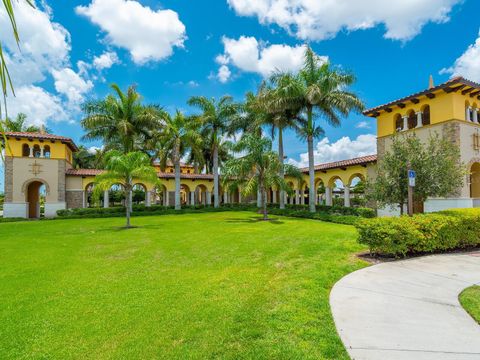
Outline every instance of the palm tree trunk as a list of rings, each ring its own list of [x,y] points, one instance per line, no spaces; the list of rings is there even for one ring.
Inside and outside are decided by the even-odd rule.
[[[309,211],[313,213],[316,211],[315,202],[315,180],[314,175],[315,177],[314,166],[314,153],[313,136],[312,131],[313,133],[313,111],[310,106],[307,110],[309,133],[307,137],[308,152],[309,170]]]
[[[266,192],[264,187],[262,184],[261,189],[261,203],[263,216],[263,220],[268,220],[267,208],[266,203]]]
[[[214,144],[213,155],[213,163],[214,183],[214,207],[217,208],[219,207],[219,188],[218,159],[218,148],[217,144]]]
[[[280,169],[279,175],[282,180],[284,179],[284,159],[283,138],[283,128],[279,126],[278,131],[278,148],[279,158],[282,165]],[[280,196],[279,203],[280,209],[285,209],[285,191],[282,189],[280,189],[279,196]]]
[[[126,207],[125,205],[126,211],[126,228],[130,228],[131,225],[130,222],[131,213],[130,204],[131,199],[129,195],[131,192],[131,191],[130,187],[127,187],[127,195],[125,201],[126,199]]]
[[[174,163],[175,171],[175,210],[181,210],[180,189],[181,191],[180,166],[180,160],[177,152],[175,156],[175,165]]]

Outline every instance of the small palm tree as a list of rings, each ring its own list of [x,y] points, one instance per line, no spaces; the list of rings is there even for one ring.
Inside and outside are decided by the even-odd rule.
[[[117,85],[112,83],[111,87],[114,91],[114,95],[108,95],[104,100],[95,100],[84,103],[82,109],[85,114],[85,118],[81,120],[81,124],[86,133],[83,137],[84,140],[102,140],[105,145],[106,150],[119,150],[125,153],[138,150],[143,150],[145,142],[151,138],[153,132],[161,126],[161,122],[162,112],[161,108],[155,105],[142,105],[142,99],[134,86],[130,86],[125,94]]]
[[[48,129],[44,128],[34,125],[27,125],[26,123],[27,115],[23,113],[18,113],[14,119],[7,117],[3,123],[3,127],[5,131],[18,132],[39,132],[43,131],[47,133],[52,132]]]
[[[214,188],[214,207],[219,207],[219,149],[223,136],[231,129],[230,124],[233,118],[238,111],[238,105],[233,102],[233,98],[229,96],[222,96],[219,101],[201,96],[199,97],[191,97],[188,101],[189,105],[199,108],[202,112],[198,117],[201,123],[201,130],[204,135],[206,140],[212,146],[213,162]]]
[[[163,171],[169,161],[174,164],[175,172],[175,210],[181,210],[180,191],[181,183],[180,174],[180,163],[181,159],[188,151],[197,159],[201,158],[201,150],[202,138],[199,132],[199,124],[198,119],[191,117],[187,117],[181,112],[177,110],[174,116],[165,113],[163,120],[163,127],[159,133],[155,136],[156,146],[156,155],[160,161],[160,166]]]
[[[315,200],[314,153],[314,140],[324,134],[323,129],[314,121],[321,116],[330,126],[340,126],[342,116],[347,116],[352,111],[360,112],[365,108],[363,103],[354,93],[347,91],[348,87],[354,83],[355,79],[354,75],[332,68],[328,62],[322,63],[319,57],[313,52],[311,48],[307,46],[303,67],[297,76],[291,79],[293,90],[286,104],[287,108],[295,104],[294,108],[301,107],[306,114],[306,119],[302,121],[298,128],[298,134],[307,141],[308,149],[309,171],[309,210],[315,213]]]
[[[145,153],[139,152],[132,152],[125,154],[116,150],[112,150],[107,153],[105,157],[106,163],[105,172],[96,176],[95,180],[94,193],[97,198],[102,192],[110,189],[113,185],[117,184],[122,186],[126,202],[126,228],[130,228],[131,204],[131,194],[134,184],[134,180],[158,185],[159,182],[155,168],[151,164],[150,158]]]
[[[299,170],[291,165],[284,165],[280,161],[276,152],[272,151],[272,143],[270,139],[262,137],[255,133],[247,133],[236,143],[231,145],[232,151],[243,156],[229,160],[223,169],[224,175],[224,183],[232,189],[240,189],[244,195],[249,195],[259,192],[261,199],[261,209],[263,216],[263,220],[268,220],[268,216],[266,204],[266,193],[268,189],[275,187],[284,190],[290,189],[283,178],[279,175],[281,166],[285,168],[285,173],[290,176],[301,177]]]

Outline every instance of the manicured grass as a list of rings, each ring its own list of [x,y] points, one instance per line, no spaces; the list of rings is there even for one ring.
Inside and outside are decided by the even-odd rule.
[[[480,324],[480,286],[473,286],[466,289],[461,293],[459,297],[461,304],[470,315]]]
[[[303,219],[280,218],[276,221],[258,222],[254,214],[245,211],[133,218],[134,230],[120,230],[125,220],[120,218],[8,223],[0,224],[0,359],[152,359],[162,358],[203,359],[208,358],[233,359],[349,359],[335,329],[328,302],[329,292],[334,283],[346,274],[367,265],[355,257],[353,253],[366,249],[355,242],[356,232],[354,227]]]

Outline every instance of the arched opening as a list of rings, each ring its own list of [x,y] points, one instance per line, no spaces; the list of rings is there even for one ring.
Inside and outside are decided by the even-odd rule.
[[[325,205],[325,190],[326,192],[325,186],[322,180],[320,179],[318,180],[317,180],[315,184],[316,192],[316,203],[321,205]]]
[[[207,203],[207,189],[205,185],[200,184],[200,185],[197,186],[195,190],[195,204],[206,205]]]
[[[466,121],[472,121],[473,119],[473,110],[468,101],[466,101],[465,104],[465,117]]]
[[[109,205],[112,206],[124,206],[125,204],[125,195],[124,193],[123,186],[119,184],[114,184],[110,189],[108,192],[108,197]]]
[[[430,125],[431,120],[430,119],[430,106],[428,105],[426,105],[421,109],[422,113],[422,125]]]
[[[26,201],[28,204],[28,218],[39,218],[43,216],[45,203],[46,189],[45,184],[40,181],[36,180],[31,182],[28,186],[26,190]]]
[[[28,144],[23,144],[22,147],[22,156],[25,157],[29,157],[30,153],[30,148]]]
[[[146,195],[147,189],[145,185],[143,184],[138,183],[134,185],[132,189],[132,203],[137,205],[146,203]]]
[[[291,181],[287,183],[287,185],[288,187],[285,192],[286,204],[293,204],[294,202],[295,193],[294,190],[294,185]]]
[[[44,157],[46,158],[50,158],[51,156],[51,152],[50,147],[49,145],[45,145],[44,148]]]
[[[470,197],[473,198],[480,198],[480,163],[475,163],[471,166],[470,173]]]
[[[304,205],[308,205],[309,203],[309,188],[306,184],[301,193],[300,204]]]
[[[411,110],[407,113],[408,119],[408,129],[414,129],[417,125],[417,117],[414,111],[412,110]]]
[[[94,201],[93,195],[94,187],[94,183],[89,183],[85,188],[85,207],[89,208],[95,206]]]
[[[167,188],[163,185],[159,185],[154,189],[153,202],[154,203],[158,205],[168,206],[168,193]]]
[[[42,157],[41,156],[41,150],[39,145],[37,144],[33,146],[33,157],[38,158]]]
[[[349,202],[351,206],[356,207],[362,207],[366,206],[365,193],[365,180],[363,174],[355,174],[350,177],[349,182],[348,190],[349,196]]]
[[[399,114],[397,114],[394,116],[395,130],[398,132],[402,130],[403,128],[403,120],[401,115]]]
[[[336,176],[329,180],[329,186],[331,194],[331,199],[332,200],[328,201],[328,205],[339,206],[344,206],[344,184],[340,177]]]
[[[181,184],[180,193],[180,197],[181,203],[182,205],[186,205],[190,204],[190,189],[187,185],[183,184]]]

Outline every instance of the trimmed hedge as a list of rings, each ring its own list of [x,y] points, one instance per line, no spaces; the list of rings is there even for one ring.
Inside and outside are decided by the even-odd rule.
[[[405,216],[399,217],[367,219],[360,221],[355,224],[359,232],[358,242],[368,245],[372,253],[389,256],[402,257],[415,254],[441,252],[451,250],[468,248],[480,245],[480,210],[474,209],[458,209],[429,214],[421,214],[411,217]]]

